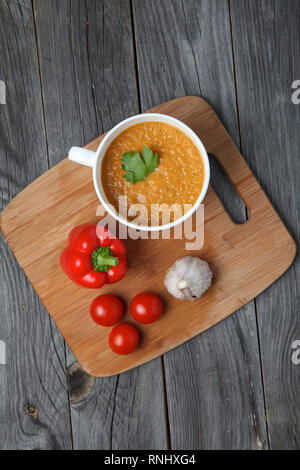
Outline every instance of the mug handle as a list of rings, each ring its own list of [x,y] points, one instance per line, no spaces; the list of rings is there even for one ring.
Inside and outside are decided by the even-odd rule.
[[[78,147],[72,147],[69,151],[68,156],[69,160],[70,160],[76,163],[91,167],[95,167],[97,157],[97,153],[93,151],[84,148]]]

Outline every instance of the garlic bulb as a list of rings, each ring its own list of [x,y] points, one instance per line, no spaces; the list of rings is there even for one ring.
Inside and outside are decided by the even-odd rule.
[[[213,274],[211,271],[207,262],[197,257],[186,256],[180,259],[179,259],[169,268],[165,277],[164,283],[169,293],[170,293],[175,297],[182,300],[189,300],[191,301],[199,299],[211,285]]]

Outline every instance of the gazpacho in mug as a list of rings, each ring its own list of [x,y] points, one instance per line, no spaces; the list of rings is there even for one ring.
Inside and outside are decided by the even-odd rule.
[[[170,206],[180,204],[183,210],[185,204],[194,205],[198,198],[202,189],[204,181],[204,162],[199,151],[193,142],[184,132],[169,124],[157,121],[147,121],[133,125],[122,132],[112,141],[105,154],[102,162],[101,177],[103,188],[108,201],[112,205],[119,211],[119,196],[126,196],[128,207],[134,204],[144,204],[147,208],[150,220],[151,208],[152,204],[160,205],[164,203]],[[174,213],[173,219],[180,217]],[[131,170],[127,174],[125,170]]]

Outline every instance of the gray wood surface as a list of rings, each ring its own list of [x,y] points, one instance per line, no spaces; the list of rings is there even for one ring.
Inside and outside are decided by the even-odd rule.
[[[291,103],[291,83],[300,77],[299,38],[300,2],[293,0],[17,0],[0,0],[0,78],[7,84],[7,105],[0,105],[0,172],[2,208],[31,181],[63,158],[71,145],[83,145],[126,117],[173,98],[190,94],[201,95],[211,103],[244,155],[297,242],[299,238],[299,133],[300,107]],[[165,449],[263,449],[272,448],[300,449],[299,368],[291,362],[292,342],[300,338],[298,311],[299,259],[282,278],[255,300],[224,321],[168,354],[139,368],[111,378],[93,379],[81,370],[1,237],[0,340],[5,340],[7,348],[7,365],[0,365],[0,449]],[[222,176],[214,165],[213,184],[235,219],[245,220],[247,216],[244,206],[228,187]]]
[[[300,21],[300,2],[290,1],[280,2],[276,0],[254,1],[250,0],[241,2],[232,0],[232,17],[237,83],[237,93],[243,153],[298,245],[300,240],[299,210],[300,192],[299,179],[300,107],[291,102],[292,82],[300,76],[300,45],[299,41]],[[280,279],[256,299],[257,313],[270,444],[272,449],[300,449],[300,368],[292,363],[292,342],[300,338],[299,301],[300,264],[298,255],[291,269]]]
[[[0,365],[0,413],[1,417],[0,436],[0,447],[6,449],[66,449],[70,447],[71,436],[67,388],[65,373],[65,355],[63,341],[57,330],[1,236],[0,338],[6,343],[6,365]],[[1,143],[0,147],[1,175],[1,205],[3,209],[13,197],[33,180],[48,169],[47,150],[43,112],[33,16],[30,1],[16,2],[0,0],[0,78],[5,81],[7,92],[7,105],[0,105],[0,123]]]

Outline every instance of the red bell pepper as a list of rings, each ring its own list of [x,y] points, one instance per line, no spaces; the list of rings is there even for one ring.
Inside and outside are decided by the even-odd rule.
[[[126,256],[126,249],[122,241],[112,235],[106,228],[92,224],[84,224],[76,227],[70,232],[68,237],[69,243],[62,253],[60,259],[60,263],[63,270],[72,281],[82,286],[93,288],[100,288],[106,283],[113,283],[122,279],[125,274],[127,269]]]

